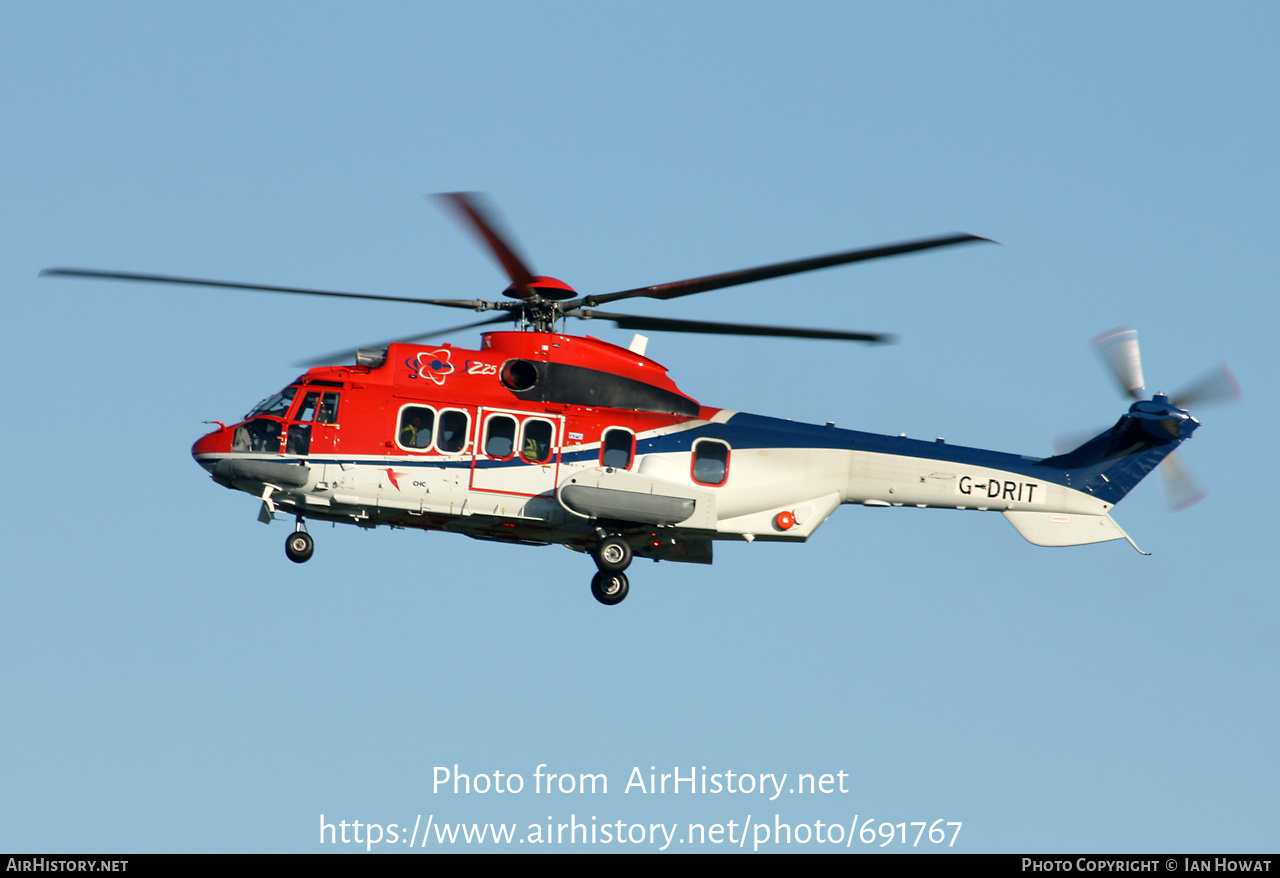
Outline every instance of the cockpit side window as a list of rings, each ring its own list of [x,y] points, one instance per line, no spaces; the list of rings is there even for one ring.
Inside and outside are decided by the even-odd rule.
[[[319,392],[312,391],[305,394],[296,414],[293,420],[308,422],[312,421],[314,417],[317,402],[320,395]]]
[[[286,442],[286,453],[302,455],[309,454],[312,427],[311,423],[293,423],[288,426]]]
[[[267,418],[254,418],[238,426],[233,437],[232,450],[238,452],[269,453],[279,453],[282,428],[281,422]]]
[[[316,423],[327,424],[336,424],[338,420],[338,415],[339,393],[335,392],[325,392],[322,399],[316,419]]]

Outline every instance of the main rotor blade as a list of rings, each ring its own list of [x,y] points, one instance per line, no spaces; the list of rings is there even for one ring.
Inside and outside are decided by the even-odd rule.
[[[573,304],[593,305],[635,297],[668,299],[855,262],[892,256],[934,248],[980,241],[995,242],[983,237],[965,233],[867,248],[752,268],[641,288],[584,297]]]
[[[1132,398],[1139,400],[1145,398],[1142,392],[1145,386],[1136,330],[1121,327],[1102,334],[1091,341],[1107,363],[1126,394]]]
[[[482,310],[487,310],[488,303],[480,300],[430,299],[330,291],[191,278],[173,276],[70,268],[51,268],[40,271],[40,276],[57,276],[201,286],[333,297],[403,302]]]
[[[365,345],[359,348],[345,349],[297,363],[297,367],[309,367],[340,364],[350,358],[354,358],[358,350],[371,349],[384,349],[391,344],[425,341],[459,331],[502,322],[515,320],[517,316],[514,312],[504,312],[494,317],[480,321],[433,331],[428,333]]]
[[[573,309],[565,312],[566,316],[611,321],[621,329],[650,330],[693,333],[804,338],[890,343],[894,340],[892,335],[876,333],[859,333],[830,330],[699,321],[639,316],[604,312],[591,309]]]
[[[1193,384],[1171,398],[1172,404],[1186,410],[1190,405],[1235,400],[1241,398],[1241,391],[1232,372],[1224,362],[1219,368],[1209,373]]]
[[[520,298],[526,298],[534,294],[529,288],[536,278],[508,241],[509,236],[499,234],[497,222],[481,206],[478,193],[442,193],[438,197],[453,208],[458,215],[469,223],[497,258],[510,279],[523,294]]]

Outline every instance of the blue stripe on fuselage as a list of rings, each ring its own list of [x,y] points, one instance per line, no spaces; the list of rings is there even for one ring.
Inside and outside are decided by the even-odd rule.
[[[1039,458],[981,449],[809,424],[739,412],[724,423],[708,423],[687,431],[639,439],[637,453],[657,453],[688,450],[696,439],[705,438],[721,439],[735,449],[787,448],[840,449],[909,457],[986,467],[1031,476],[1044,476],[1050,481],[1061,482],[1061,470],[1038,466]],[[1047,474],[1057,473],[1060,478],[1050,478]]]
[[[1096,494],[1107,500],[1107,485],[1097,484],[1095,473],[1078,472],[1073,480],[1072,471],[1053,466],[1044,466],[1040,458],[943,443],[815,425],[746,413],[736,413],[724,422],[695,421],[651,435],[637,437],[636,455],[689,452],[695,441],[705,438],[723,440],[733,449],[838,449],[922,459],[963,466],[976,466],[1003,471]],[[497,468],[531,465],[517,457],[505,460],[465,457],[398,457],[371,459],[304,457],[288,458],[302,463],[353,464],[379,467],[437,467],[446,469]],[[599,445],[593,443],[577,450],[560,452],[561,462],[589,464],[599,460]],[[280,460],[276,455],[263,459]]]

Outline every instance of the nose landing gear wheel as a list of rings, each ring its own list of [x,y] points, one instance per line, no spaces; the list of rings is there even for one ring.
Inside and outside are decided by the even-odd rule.
[[[602,571],[593,576],[591,584],[591,590],[594,597],[604,605],[614,605],[619,603],[627,596],[629,589],[629,581],[624,572],[610,573]]]
[[[620,536],[614,535],[601,539],[593,554],[599,571],[610,573],[620,573],[626,569],[631,562],[633,555],[632,549],[628,541]]]
[[[314,551],[314,541],[306,531],[299,531],[290,534],[286,542],[285,551],[288,559],[296,563],[303,563],[310,559]]]

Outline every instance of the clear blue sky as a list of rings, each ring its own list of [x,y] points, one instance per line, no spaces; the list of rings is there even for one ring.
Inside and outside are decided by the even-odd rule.
[[[964,821],[955,851],[1274,851],[1280,820],[1274,502],[1278,143],[1275,5],[1130,4],[580,3],[49,3],[0,6],[0,271],[5,291],[3,586],[0,590],[0,849],[39,851],[319,851],[319,819],[404,824],[426,821],[641,823]],[[1149,558],[1120,542],[1066,550],[1031,547],[997,514],[841,508],[806,546],[720,544],[714,567],[637,563],[626,603],[605,609],[589,597],[590,561],[561,548],[506,548],[433,533],[318,527],[315,559],[300,567],[284,559],[285,524],[259,525],[253,499],[215,486],[188,456],[207,419],[232,420],[299,373],[293,363],[326,351],[459,322],[457,313],[418,307],[36,278],[44,266],[73,265],[401,295],[492,298],[506,284],[490,258],[423,194],[463,189],[489,192],[536,269],[597,293],[928,234],[967,230],[1002,242],[833,270],[626,310],[641,314],[898,332],[895,347],[653,334],[648,350],[690,395],[710,405],[1029,454],[1049,453],[1054,436],[1112,422],[1125,407],[1086,341],[1119,324],[1140,329],[1149,387],[1172,390],[1226,358],[1245,389],[1242,405],[1208,410],[1184,457],[1211,492],[1197,507],[1169,514],[1153,479],[1114,512]],[[632,769],[849,774],[847,794],[647,796],[622,790]],[[605,796],[433,794],[433,769],[457,764],[468,773],[605,773]],[[631,334],[593,325],[591,333],[625,345]]]

